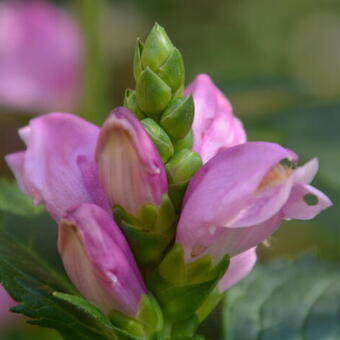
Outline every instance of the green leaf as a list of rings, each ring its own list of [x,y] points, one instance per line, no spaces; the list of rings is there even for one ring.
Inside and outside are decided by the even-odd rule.
[[[31,216],[42,212],[43,210],[42,206],[34,206],[30,197],[22,194],[19,189],[15,182],[11,182],[1,179],[0,182],[0,210],[5,211],[23,216]]]
[[[4,180],[0,180],[0,230],[6,231],[12,238],[22,245],[38,254],[47,261],[60,272],[64,273],[62,264],[57,251],[57,224],[47,213],[42,206],[34,206],[31,198],[21,193],[17,185],[13,183]]]
[[[309,255],[294,261],[277,261],[264,265],[258,265],[251,275],[234,288],[230,290],[226,299],[224,312],[225,340],[302,340],[317,340],[321,339],[334,340],[338,339],[339,331],[339,323],[338,316],[340,297],[340,267],[338,263],[321,260]]]

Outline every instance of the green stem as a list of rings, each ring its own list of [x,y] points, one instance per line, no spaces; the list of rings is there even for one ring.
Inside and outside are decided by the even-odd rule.
[[[85,41],[85,48],[84,87],[84,94],[83,98],[82,111],[81,115],[88,120],[95,123],[102,123],[103,119],[107,116],[109,108],[108,105],[108,79],[106,70],[107,66],[105,60],[105,56],[103,52],[103,46],[101,36],[102,19],[105,9],[106,0],[78,0],[78,5],[77,7],[81,22]]]

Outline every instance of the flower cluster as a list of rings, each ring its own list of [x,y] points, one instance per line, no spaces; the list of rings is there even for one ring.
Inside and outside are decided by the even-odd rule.
[[[301,167],[297,167],[298,158],[295,153],[277,144],[265,142],[247,142],[245,131],[239,119],[234,116],[230,103],[207,75],[198,75],[184,91],[184,73],[182,57],[160,26],[156,25],[144,43],[138,40],[135,57],[136,90],[127,90],[125,98],[125,106],[114,109],[101,128],[69,113],[51,113],[31,120],[30,124],[18,132],[28,149],[7,156],[6,160],[16,177],[22,191],[33,197],[35,204],[43,204],[59,225],[58,247],[67,273],[82,295],[107,314],[117,326],[128,325],[142,319],[141,309],[148,308],[159,320],[146,328],[144,319],[132,331],[145,339],[154,331],[163,329],[163,318],[173,325],[173,332],[183,333],[185,323],[198,325],[211,310],[214,299],[247,275],[256,263],[256,247],[273,233],[284,219],[310,219],[331,205],[330,199],[309,184],[319,169],[316,158]]]

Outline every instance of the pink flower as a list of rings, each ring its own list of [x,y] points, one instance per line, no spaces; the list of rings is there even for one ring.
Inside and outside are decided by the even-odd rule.
[[[208,75],[200,74],[189,84],[185,91],[186,96],[191,93],[193,95],[195,107],[195,112],[193,126],[193,132],[194,140],[193,151],[199,153],[204,163],[216,155],[217,153],[239,144],[246,142],[246,134],[243,128],[241,121],[233,115],[231,104],[221,91],[216,87]]]
[[[279,163],[284,160],[289,160],[294,164],[297,160],[297,156],[292,152],[276,144],[261,142],[253,142],[239,145],[218,154],[213,158],[198,171],[191,181],[186,192],[177,231],[177,240],[185,249],[187,261],[192,261],[206,254],[211,255],[215,260],[219,260],[226,254],[234,256],[254,247],[271,235],[279,226],[282,220],[295,218],[300,219],[312,219],[322,210],[330,206],[332,202],[322,192],[309,185],[318,170],[318,163],[315,159],[298,169]]]
[[[125,238],[109,214],[95,204],[83,204],[71,211],[60,221],[58,247],[66,270],[72,281],[83,295],[107,314],[114,310],[118,310],[130,316],[136,315],[141,297],[146,291],[143,281]]]
[[[139,208],[145,203],[149,203],[159,205],[163,194],[167,191],[167,184],[166,173],[158,152],[144,129],[136,118],[123,107],[114,111],[106,121],[100,133],[97,145],[96,156],[99,172],[99,177],[103,187],[110,201],[111,205],[118,204],[122,206],[130,213],[137,213]]]
[[[15,175],[22,190],[33,198],[36,203],[43,203],[59,224],[59,250],[67,273],[82,294],[104,311],[108,312],[116,309],[129,315],[134,315],[141,297],[145,290],[144,285],[128,245],[112,217],[112,206],[117,204],[134,214],[143,204],[150,203],[159,204],[161,197],[167,190],[167,182],[165,171],[156,148],[140,123],[126,108],[118,108],[112,112],[101,130],[97,127],[73,115],[64,113],[52,113],[31,120],[29,125],[18,131],[28,150],[8,155],[5,159]]]
[[[80,75],[82,60],[82,40],[76,23],[61,10],[46,1],[41,0],[25,1],[6,1],[0,4],[0,105],[21,110],[37,110],[69,108],[74,105],[77,99],[80,85]]]

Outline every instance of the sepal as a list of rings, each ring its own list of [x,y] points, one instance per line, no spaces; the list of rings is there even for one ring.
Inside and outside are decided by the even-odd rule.
[[[164,64],[160,68],[158,72],[159,76],[172,88],[173,93],[177,93],[177,95],[182,95],[179,90],[183,90],[185,78],[185,72],[183,59],[182,55],[178,49],[174,48],[173,52],[171,54]]]
[[[189,132],[191,128],[193,122],[194,114],[194,105],[192,95],[185,97],[177,98],[172,101],[163,114],[160,121],[161,125],[170,136],[175,140],[179,140],[184,138]]]
[[[170,159],[166,165],[166,169],[168,178],[170,184],[180,185],[188,183],[194,174],[200,169],[202,165],[202,161],[200,156],[195,152],[191,151],[187,149],[184,149],[174,154],[174,156]]]
[[[149,136],[150,136],[158,150],[160,155],[163,162],[164,163],[166,163],[171,156],[172,156],[174,152],[174,148],[172,143],[169,137],[166,132],[162,129],[160,125],[156,123],[153,119],[149,118],[146,118],[141,121]]]
[[[135,256],[136,260],[141,268],[145,268],[151,265],[155,266],[159,264],[164,256],[165,251],[174,237],[175,229],[176,217],[173,205],[167,194],[164,194],[162,198],[160,206],[158,206],[147,204],[141,207],[137,215],[132,215],[125,211],[122,207],[118,206],[114,207],[113,211],[115,219],[122,229],[130,245]]]
[[[140,109],[148,115],[152,117],[157,118],[160,113],[166,108],[170,101],[172,96],[172,92],[170,87],[153,71],[148,67],[140,74],[140,75],[136,83],[136,95],[138,105]]]
[[[157,302],[153,296],[149,293],[148,295],[144,295],[141,300],[136,317],[137,318],[131,318],[123,314],[118,312],[114,312],[109,315],[110,320],[112,324],[116,327],[137,338],[141,340],[148,340],[154,338],[152,337],[162,330],[164,324],[163,315],[161,310]]]
[[[211,258],[207,256],[191,263],[185,263],[184,258],[184,251],[181,245],[176,244],[165,257],[159,267],[158,271],[146,277],[150,289],[155,293],[163,308],[165,317],[174,323],[183,322],[189,318],[193,317],[215,288],[218,282],[227,270],[229,263],[229,257],[225,256],[219,263],[214,264]]]
[[[164,28],[156,23],[149,34],[145,41],[144,47],[141,56],[141,60],[144,67],[149,67],[156,72],[161,65],[167,60],[173,51],[174,47],[169,38]]]
[[[135,81],[139,78],[140,75],[143,70],[143,68],[141,60],[141,56],[143,49],[144,45],[142,41],[138,38],[136,42],[136,45],[134,54],[133,69]]]
[[[192,150],[193,146],[193,133],[191,129],[188,134],[183,138],[179,140],[177,140],[174,144],[174,148],[175,152],[177,152],[183,149],[187,149]]]
[[[124,97],[124,106],[134,113],[135,116],[140,120],[141,120],[145,118],[145,114],[139,109],[137,102],[136,95],[136,90],[126,89]]]

